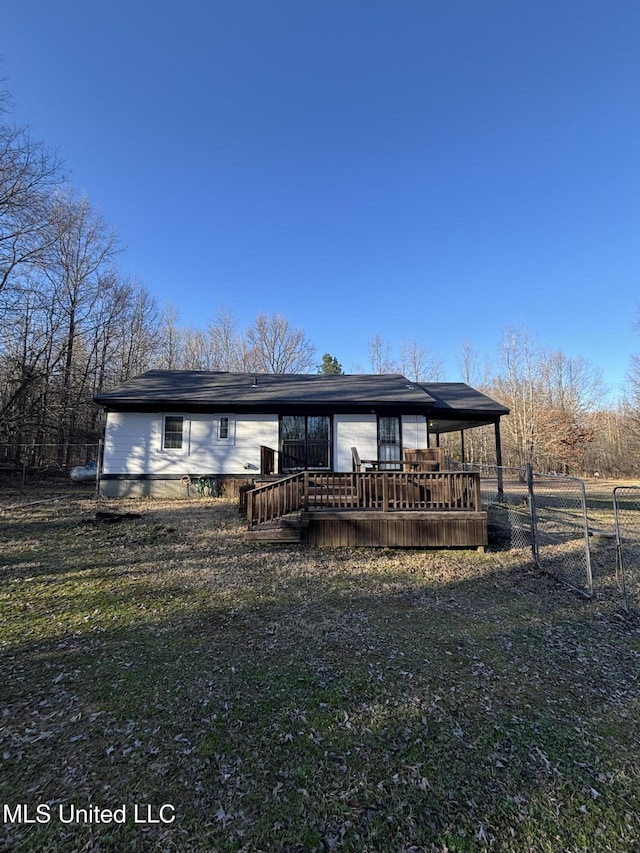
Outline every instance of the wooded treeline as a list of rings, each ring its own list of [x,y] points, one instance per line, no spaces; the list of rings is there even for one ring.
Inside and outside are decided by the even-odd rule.
[[[143,283],[124,274],[119,266],[123,249],[116,234],[86,197],[76,195],[57,157],[10,120],[6,97],[0,108],[0,461],[23,461],[39,466],[79,464],[86,445],[97,443],[102,433],[102,414],[92,401],[95,395],[150,368],[288,373],[340,372],[339,354],[319,356],[313,343],[281,314],[258,315],[249,328],[240,328],[230,308],[221,308],[204,328],[182,327],[172,306],[161,306]],[[462,380],[482,390],[512,409],[502,425],[504,464],[519,467],[530,461],[536,470],[621,476],[637,475],[640,446],[640,354],[631,358],[627,398],[613,408],[601,405],[606,393],[598,370],[584,360],[542,350],[522,330],[506,329],[495,364],[483,359],[466,343],[459,356],[460,377],[444,376],[439,356],[416,340],[394,347],[377,332],[367,340],[368,363],[352,372],[376,373],[401,372],[413,381]],[[493,429],[469,431],[465,437],[466,460],[494,462]],[[461,456],[459,435],[446,437],[448,453]]]

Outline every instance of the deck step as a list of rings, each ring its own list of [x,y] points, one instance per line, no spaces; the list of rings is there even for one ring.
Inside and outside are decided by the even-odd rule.
[[[247,542],[278,543],[301,543],[302,530],[308,527],[309,522],[308,517],[299,513],[284,516],[279,519],[262,525],[252,530],[246,531],[243,538]]]
[[[275,528],[246,531],[244,537],[244,542],[277,543],[301,543],[301,530],[290,527]]]

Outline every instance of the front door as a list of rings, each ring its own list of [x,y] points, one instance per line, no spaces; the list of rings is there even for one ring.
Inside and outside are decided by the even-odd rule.
[[[395,416],[380,416],[378,419],[378,458],[380,461],[380,470],[396,470],[401,467],[398,463],[402,458],[400,418]],[[388,461],[391,464],[383,464]]]
[[[281,472],[289,472],[306,469],[323,470],[329,470],[331,466],[331,421],[329,416],[288,415],[282,416],[280,425],[281,447]]]

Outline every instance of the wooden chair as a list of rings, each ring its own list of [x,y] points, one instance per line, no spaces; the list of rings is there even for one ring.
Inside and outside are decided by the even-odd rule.
[[[438,471],[443,469],[443,448],[432,448],[412,449],[404,448],[404,464],[406,470],[417,471]]]
[[[380,460],[375,460],[361,459],[358,451],[356,447],[351,447],[352,457],[352,466],[354,472],[379,470]]]

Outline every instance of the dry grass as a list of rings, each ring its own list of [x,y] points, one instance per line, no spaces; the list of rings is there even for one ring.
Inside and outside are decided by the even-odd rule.
[[[4,804],[48,805],[49,823],[5,824],[0,844],[11,850],[351,851],[629,851],[640,847],[639,683],[640,637],[638,622],[624,617],[612,589],[605,541],[597,597],[588,602],[532,569],[525,552],[315,551],[293,546],[246,546],[235,506],[224,501],[160,502],[110,502],[107,509],[139,512],[143,517],[112,525],[91,523],[99,506],[90,492],[80,489],[59,502],[34,504],[9,493],[0,499],[2,708],[0,787]],[[62,823],[58,817],[72,806],[127,807],[126,823]],[[166,824],[134,824],[133,807],[172,805],[176,820]]]

